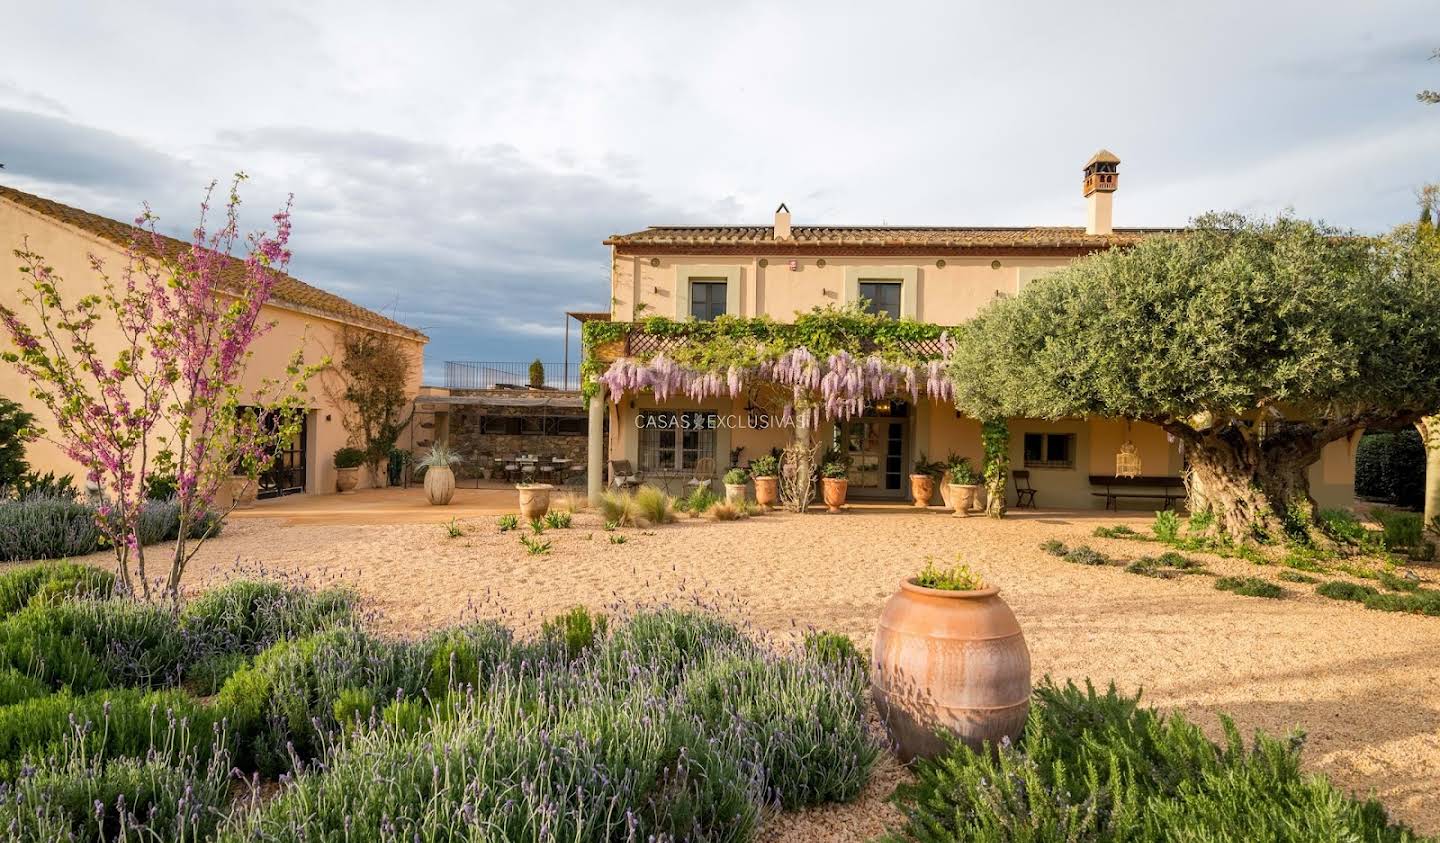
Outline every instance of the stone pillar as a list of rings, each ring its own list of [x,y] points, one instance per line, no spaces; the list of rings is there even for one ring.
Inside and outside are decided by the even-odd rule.
[[[592,505],[597,505],[604,488],[604,467],[603,463],[604,445],[604,423],[606,411],[607,394],[604,384],[599,384],[595,394],[589,398],[589,409],[587,443],[588,447],[587,460],[587,496]]]

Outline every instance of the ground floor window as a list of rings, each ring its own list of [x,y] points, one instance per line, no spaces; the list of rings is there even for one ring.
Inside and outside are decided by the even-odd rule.
[[[1076,436],[1072,433],[1025,433],[1023,439],[1023,458],[1025,467],[1070,469],[1075,467]]]
[[[639,462],[642,471],[693,471],[703,459],[715,460],[717,415],[708,411],[694,411],[682,413],[660,411],[642,413],[636,418],[639,429]]]

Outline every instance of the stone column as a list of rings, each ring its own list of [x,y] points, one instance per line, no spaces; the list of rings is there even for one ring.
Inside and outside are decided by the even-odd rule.
[[[597,505],[604,488],[604,467],[603,463],[604,445],[604,425],[607,398],[605,384],[599,384],[595,394],[590,397],[588,409],[587,497],[592,505]]]

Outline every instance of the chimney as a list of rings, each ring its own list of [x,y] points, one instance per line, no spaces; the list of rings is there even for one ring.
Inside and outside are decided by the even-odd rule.
[[[1101,149],[1090,158],[1084,169],[1084,194],[1087,199],[1087,218],[1086,233],[1093,235],[1109,235],[1113,233],[1113,193],[1118,189],[1118,166],[1120,159],[1108,150]]]
[[[782,202],[777,209],[775,214],[774,231],[774,238],[777,240],[788,240],[792,239],[791,228],[791,215],[787,206]]]

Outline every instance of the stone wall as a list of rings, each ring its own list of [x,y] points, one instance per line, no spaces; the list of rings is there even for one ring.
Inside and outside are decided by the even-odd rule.
[[[456,473],[463,477],[476,477],[480,469],[493,466],[493,457],[507,458],[522,454],[533,454],[543,459],[555,457],[570,459],[572,465],[582,470],[586,464],[588,451],[588,438],[585,434],[587,417],[583,408],[554,408],[465,407],[452,410],[448,428],[449,443],[465,460]],[[496,418],[515,419],[525,429],[539,427],[551,432],[494,432]],[[562,432],[556,432],[562,418],[566,420]],[[514,427],[515,421],[505,426]]]

